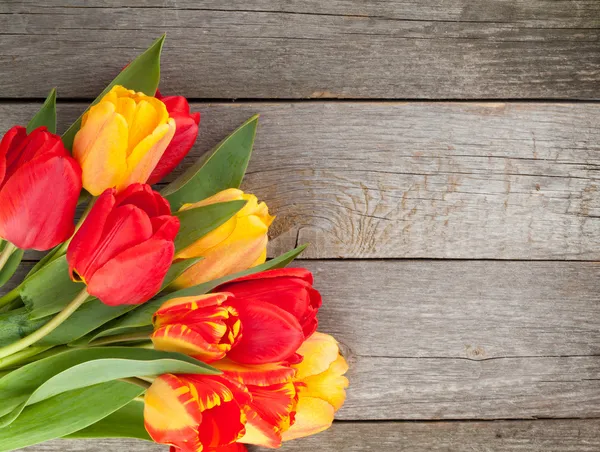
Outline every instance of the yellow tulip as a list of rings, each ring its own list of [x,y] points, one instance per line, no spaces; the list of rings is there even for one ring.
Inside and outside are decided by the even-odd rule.
[[[185,258],[202,257],[203,259],[183,273],[174,283],[176,287],[188,287],[219,278],[223,276],[245,270],[265,262],[268,237],[268,229],[275,217],[269,215],[267,205],[263,202],[259,203],[255,195],[245,193],[238,189],[226,189],[202,201],[192,204],[186,204],[179,210],[185,210],[217,203],[238,200],[247,200],[246,205],[233,217],[223,224],[177,254],[175,258]]]
[[[291,440],[315,434],[325,430],[330,427],[333,421],[335,412],[340,409],[346,398],[345,390],[349,384],[348,379],[343,376],[348,370],[348,366],[344,358],[340,355],[338,343],[332,336],[315,331],[296,352],[304,358],[302,362],[293,366],[296,370],[295,381],[297,385],[299,398],[296,410],[295,423],[282,436],[284,441]]]
[[[93,106],[83,115],[81,127],[75,138],[73,146],[73,155],[82,168],[83,187],[93,195],[98,197],[106,188],[115,188],[119,191],[136,182],[145,183],[156,166],[175,133],[175,121],[171,118],[163,102],[153,97],[127,89],[122,86],[115,86],[103,97],[99,103]]]

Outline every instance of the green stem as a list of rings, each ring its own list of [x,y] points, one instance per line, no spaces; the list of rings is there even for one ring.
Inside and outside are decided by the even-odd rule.
[[[16,287],[6,294],[1,297],[0,298],[0,307],[5,307],[3,306],[7,305],[19,297],[22,283],[20,285]]]
[[[53,347],[51,346],[33,346],[25,349],[19,352],[4,358],[0,359],[0,369],[4,369],[12,367],[22,364],[32,357],[38,355],[43,352]]]
[[[88,297],[87,289],[83,289],[67,306],[47,323],[33,333],[7,346],[0,348],[0,358],[2,358],[15,354],[37,342],[53,331],[65,321],[85,302]]]
[[[16,249],[17,247],[13,244],[7,241],[5,245],[3,250],[0,253],[0,270],[2,269],[7,262],[11,255]]]
[[[119,380],[139,386],[145,389],[148,389],[151,385],[152,383],[137,377],[130,377],[126,378],[123,378],[119,379]]]
[[[112,336],[104,337],[97,339],[93,341],[88,344],[89,347],[100,346],[122,342],[135,341],[145,341],[150,339],[150,333],[146,332],[135,332],[137,333],[132,333]]]

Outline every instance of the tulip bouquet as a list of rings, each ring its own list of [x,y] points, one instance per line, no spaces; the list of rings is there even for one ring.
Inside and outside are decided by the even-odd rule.
[[[200,113],[192,113],[185,97],[160,95],[157,89],[163,37],[126,67],[62,136],[56,135],[56,96],[54,90],[26,127],[14,126],[0,141],[0,286],[10,281],[14,288],[0,297],[0,451],[8,451],[56,438],[131,437],[170,445],[173,451],[244,451],[247,443],[276,449],[285,441],[320,432],[330,426],[345,397],[347,365],[333,337],[316,331],[321,298],[307,269],[286,267],[305,247],[267,261],[266,249],[271,216],[265,203],[239,189],[250,157],[258,119],[250,118],[198,162],[169,183],[161,182],[190,151],[198,134]],[[33,267],[30,250],[46,252]]]

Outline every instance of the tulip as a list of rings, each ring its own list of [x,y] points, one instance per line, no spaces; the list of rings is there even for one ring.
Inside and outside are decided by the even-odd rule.
[[[241,384],[224,376],[214,375],[181,375],[165,374],[155,379],[145,396],[144,420],[146,429],[154,441],[176,447],[185,452],[211,451],[231,444],[244,435],[246,422],[245,407],[250,401],[250,396],[246,388]]]
[[[60,137],[47,131],[46,127],[40,127],[28,134],[23,126],[15,126],[8,131],[0,143],[0,237],[23,249],[47,250],[67,240],[74,231],[74,215],[81,187],[81,170],[75,160],[68,154],[61,141]]]
[[[222,371],[228,378],[237,380],[245,385],[252,396],[252,400],[245,408],[247,419],[245,435],[238,442],[272,448],[277,448],[281,446],[283,432],[290,428],[294,421],[296,407],[298,400],[297,388],[293,380],[295,370],[286,363],[277,363],[258,365],[246,365],[233,362],[227,359],[213,363],[213,366]]]
[[[73,145],[73,154],[82,167],[83,175],[83,187],[96,197],[108,188],[115,188],[120,192],[133,183],[145,183],[158,163],[175,133],[176,125],[175,120],[171,118],[164,103],[156,98],[132,91],[120,86],[114,86],[101,100],[84,114],[81,127],[75,137]]]
[[[233,307],[224,304],[230,294],[218,293],[201,296],[174,298],[163,304],[155,314],[153,320],[155,330],[151,338],[156,349],[183,353],[205,362],[215,361],[223,358],[240,337],[241,325],[237,312]]]
[[[235,216],[188,247],[177,254],[176,258],[190,258],[203,256],[203,260],[194,265],[186,271],[176,280],[175,287],[188,287],[219,278],[226,275],[247,269],[265,262],[266,258],[267,235],[268,229],[275,217],[271,216],[265,203],[259,203],[255,195],[247,194],[237,189],[227,189],[197,203],[184,205],[180,210],[185,210],[217,203],[238,200],[247,200],[246,204]]]
[[[336,411],[340,409],[346,398],[345,390],[348,386],[348,379],[343,376],[348,370],[348,366],[345,360],[339,353],[339,346],[333,337],[322,333],[316,332],[305,341],[297,352],[303,357],[303,361],[292,366],[296,371],[295,381],[297,385],[299,398],[296,410],[295,423],[286,431],[282,435],[284,441],[290,440],[311,435],[325,430],[331,426]]]
[[[268,302],[283,309],[296,317],[302,327],[304,335],[307,339],[318,328],[317,313],[322,303],[320,293],[312,287],[313,277],[310,271],[302,268],[284,268],[270,270],[246,276],[220,286],[215,290],[233,293],[238,300],[248,303],[254,303],[258,301]]]
[[[169,300],[157,311],[154,317],[155,330],[152,337],[155,348],[166,351],[180,352],[209,363],[227,357],[239,363],[252,364],[262,364],[285,361],[297,362],[296,351],[304,340],[302,329],[296,318],[285,310],[262,301],[249,303],[226,292],[221,292],[208,295],[177,298]]]
[[[187,99],[182,96],[162,96],[158,90],[155,97],[164,103],[171,118],[175,119],[176,129],[175,134],[161,158],[149,177],[148,182],[150,184],[158,183],[163,177],[171,172],[181,161],[186,156],[193,146],[197,138],[200,119],[200,112],[190,113],[190,108]]]
[[[170,215],[169,203],[147,185],[133,184],[118,195],[115,189],[107,189],[97,200],[81,227],[74,236],[67,250],[67,257],[71,279],[85,283],[89,294],[98,298],[106,305],[137,304],[145,302],[157,293],[171,264],[174,253],[173,241],[179,229],[179,222],[177,218]]]

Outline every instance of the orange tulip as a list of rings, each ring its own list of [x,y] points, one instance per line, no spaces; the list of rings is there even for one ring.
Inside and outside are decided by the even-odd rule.
[[[184,258],[203,257],[203,259],[183,273],[175,282],[175,286],[180,288],[192,286],[230,274],[245,270],[265,262],[268,237],[268,229],[275,217],[271,216],[265,203],[259,203],[256,196],[245,193],[237,189],[228,189],[197,203],[184,205],[180,210],[185,210],[217,203],[238,200],[246,200],[247,204],[233,217],[223,224],[177,254],[175,258]]]
[[[333,336],[316,332],[298,349],[298,354],[303,355],[303,361],[292,366],[296,370],[295,381],[298,385],[299,400],[296,409],[295,423],[282,435],[284,441],[303,437],[318,433],[330,427],[333,421],[335,412],[340,409],[346,398],[345,390],[349,383],[347,378],[343,376],[348,371],[348,366],[345,360],[339,353],[339,347]]]
[[[231,306],[223,303],[228,299],[228,293],[217,293],[200,296],[175,298],[163,304],[155,314],[153,321],[155,330],[151,338],[156,349],[183,353],[205,362],[209,362],[222,359],[240,337],[241,325],[237,311]]]
[[[174,446],[184,452],[212,451],[220,447],[230,445],[245,434],[246,413],[245,408],[250,400],[250,395],[244,386],[223,376],[213,375],[181,375],[165,374],[155,379],[145,396],[144,418],[146,430],[155,442]]]

